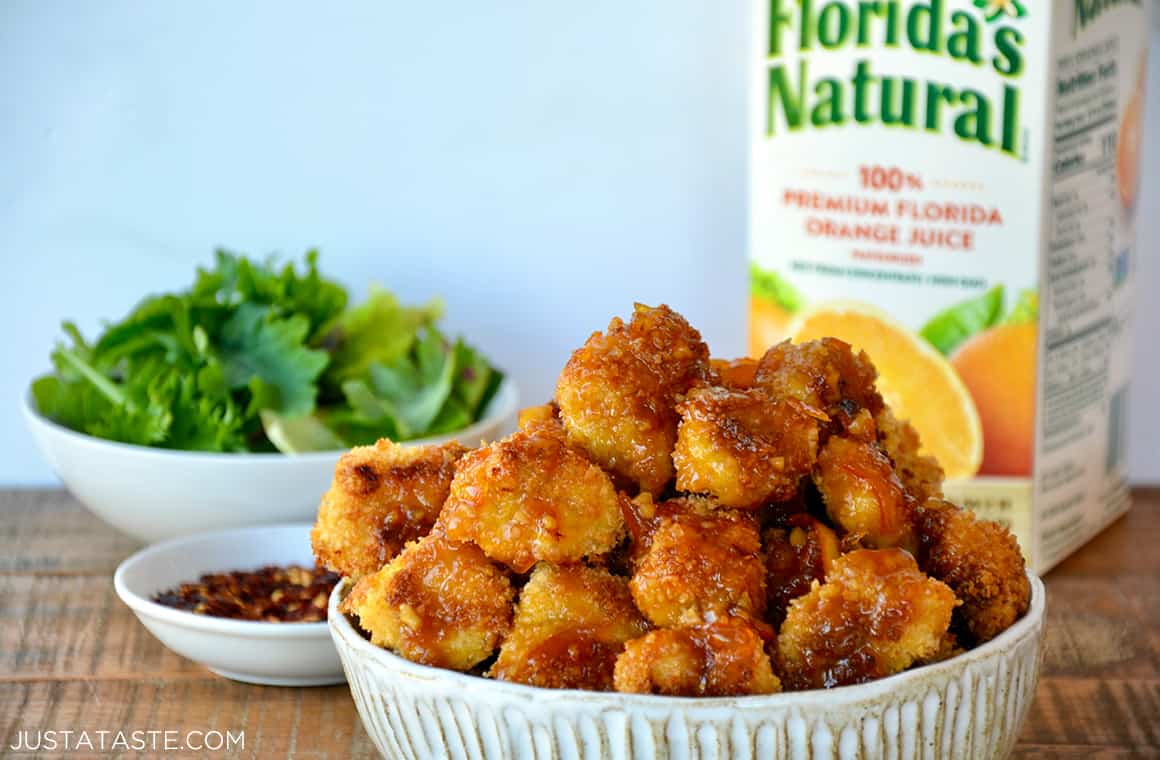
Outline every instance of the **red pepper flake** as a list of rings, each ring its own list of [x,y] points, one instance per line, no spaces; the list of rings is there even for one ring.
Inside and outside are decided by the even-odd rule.
[[[328,597],[341,576],[320,566],[308,569],[296,564],[285,567],[266,566],[253,571],[232,571],[202,575],[196,583],[184,583],[177,588],[155,594],[153,601],[168,607],[210,616],[264,622],[317,622],[326,620]]]

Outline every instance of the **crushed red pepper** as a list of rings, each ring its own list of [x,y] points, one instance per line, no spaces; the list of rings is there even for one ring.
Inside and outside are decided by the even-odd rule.
[[[296,565],[283,567],[266,566],[253,571],[232,571],[202,575],[197,582],[183,583],[177,588],[155,594],[153,601],[172,608],[210,616],[264,622],[317,622],[326,620],[328,598],[340,576],[321,567],[307,568]]]

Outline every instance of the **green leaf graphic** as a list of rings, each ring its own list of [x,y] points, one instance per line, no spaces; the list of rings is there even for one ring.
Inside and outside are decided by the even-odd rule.
[[[999,284],[977,297],[958,303],[938,313],[925,324],[919,333],[944,355],[948,355],[963,342],[975,334],[997,323],[1002,318],[1004,297],[1004,288]]]
[[[1007,317],[1001,321],[1005,324],[1022,324],[1034,322],[1038,319],[1038,295],[1036,290],[1028,289],[1020,292],[1018,298]]]
[[[758,297],[763,298],[781,307],[788,313],[793,314],[800,310],[804,304],[804,299],[796,288],[778,274],[772,271],[762,269],[755,263],[751,263],[750,270],[751,294]]]

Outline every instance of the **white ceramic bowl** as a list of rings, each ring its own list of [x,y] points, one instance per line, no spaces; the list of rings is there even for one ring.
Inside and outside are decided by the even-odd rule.
[[[341,582],[330,599],[329,624],[364,726],[384,758],[464,758],[494,760],[532,758],[651,760],[663,758],[718,758],[878,760],[956,758],[975,760],[1006,757],[1013,747],[1035,692],[1041,659],[1046,594],[1040,581],[1032,576],[1032,601],[1028,614],[996,639],[957,657],[863,685],[825,690],[734,698],[683,698],[542,689],[484,679],[415,664],[368,643],[336,607],[348,584]]]
[[[329,487],[340,451],[299,454],[220,454],[159,449],[107,441],[65,428],[40,415],[29,393],[23,405],[25,419],[39,447],[70,492],[99,517],[121,531],[148,542],[215,529],[314,519],[322,493]],[[518,393],[511,380],[504,381],[479,422],[453,434],[408,442],[412,444],[440,442],[455,438],[469,446],[500,436],[517,411]]]
[[[120,564],[114,575],[115,592],[154,636],[175,653],[199,663],[225,677],[244,682],[280,686],[308,686],[341,683],[345,678],[325,622],[295,623],[271,623],[217,618],[168,607],[152,601],[153,595],[196,580],[205,573],[255,569],[267,565],[297,565],[311,567],[314,563],[309,540],[310,523],[255,527],[208,533],[163,542],[139,551]]]

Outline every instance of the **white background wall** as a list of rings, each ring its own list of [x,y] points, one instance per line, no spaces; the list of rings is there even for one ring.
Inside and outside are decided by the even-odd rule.
[[[747,42],[746,4],[707,0],[457,3],[346,2],[340,6],[279,2],[195,4],[10,0],[0,3],[0,260],[0,483],[38,484],[53,480],[22,426],[17,405],[30,377],[43,370],[61,318],[75,318],[91,334],[103,318],[120,317],[145,291],[182,287],[218,243],[257,254],[322,246],[324,268],[358,290],[374,279],[418,302],[437,292],[448,298],[450,328],[466,332],[519,380],[529,401],[543,400],[571,348],[635,300],[668,302],[688,315],[720,355],[741,354],[745,321],[744,55]],[[1133,471],[1137,480],[1160,481],[1160,357],[1155,349],[1157,266],[1160,154],[1151,138],[1146,143],[1139,286],[1141,306],[1133,436]],[[1152,57],[1148,134],[1160,135],[1160,66]]]

